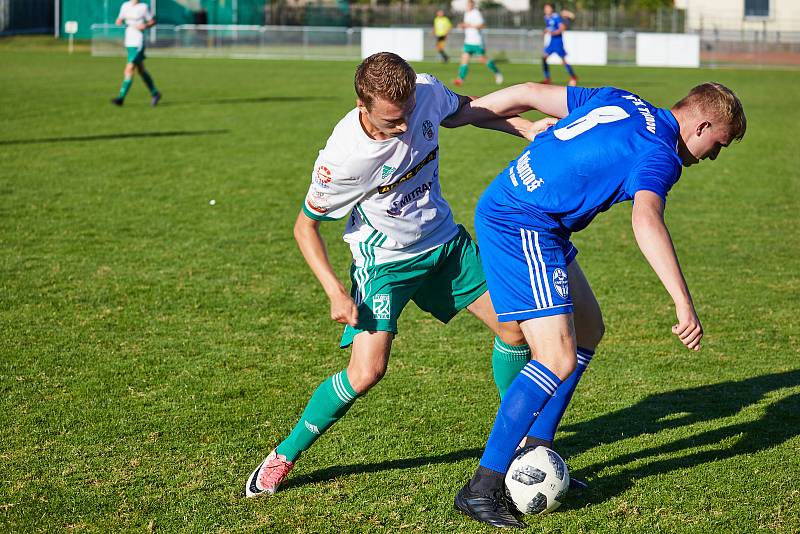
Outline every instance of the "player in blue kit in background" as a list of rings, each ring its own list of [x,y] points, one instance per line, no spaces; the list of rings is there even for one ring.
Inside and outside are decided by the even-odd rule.
[[[527,434],[525,445],[551,445],[556,428],[584,371],[605,331],[599,305],[575,258],[577,252],[570,241],[571,234],[585,228],[600,213],[618,203],[633,200],[632,227],[638,246],[673,300],[678,321],[671,330],[689,350],[699,350],[703,331],[663,217],[667,193],[680,177],[682,169],[705,159],[715,160],[722,148],[745,135],[746,120],[741,102],[731,90],[715,82],[698,85],[670,109],[660,109],[628,91],[609,87],[594,89],[528,83],[511,87],[473,101],[462,118],[481,113],[497,98],[509,103],[509,110],[492,106],[501,113],[520,113],[532,108],[561,119],[550,129],[540,134],[498,175],[477,204],[475,223],[489,292],[500,321],[517,321],[534,355],[504,394],[478,470],[455,498],[455,508],[480,521],[500,527],[525,527],[509,512],[503,497],[504,476],[521,439]]]
[[[572,66],[566,61],[566,53],[563,42],[563,34],[567,28],[565,21],[560,14],[556,12],[552,3],[546,3],[543,8],[546,27],[543,32],[546,36],[546,43],[543,51],[542,62],[542,66],[544,77],[541,83],[546,84],[551,84],[551,78],[547,58],[554,53],[560,57],[565,68],[570,77],[568,85],[573,86],[577,85],[577,77]],[[566,15],[571,15],[572,13],[564,9],[562,13]]]

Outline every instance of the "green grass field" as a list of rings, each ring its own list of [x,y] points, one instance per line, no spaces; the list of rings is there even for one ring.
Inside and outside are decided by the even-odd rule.
[[[249,472],[291,428],[318,381],[345,366],[349,353],[336,349],[340,328],[328,319],[328,301],[300,256],[290,232],[307,187],[313,161],[337,120],[353,106],[351,63],[154,59],[148,65],[166,98],[153,110],[139,79],[121,110],[107,102],[119,89],[122,61],[0,42],[0,531],[317,532],[492,532],[452,510],[453,495],[474,470],[498,405],[489,362],[491,337],[471,316],[461,315],[445,327],[410,305],[403,316],[388,375],[300,460],[286,487],[271,499],[245,500],[242,486]],[[670,300],[636,248],[629,223],[630,205],[616,207],[575,238],[581,261],[604,309],[608,333],[565,418],[555,448],[593,489],[550,516],[527,519],[532,532],[800,532],[800,280],[798,91],[797,72],[612,68],[578,68],[585,85],[618,85],[667,107],[695,83],[713,78],[737,90],[750,119],[746,139],[711,162],[687,170],[669,198],[667,218],[707,333],[701,353],[688,353],[670,333],[674,318]],[[473,207],[486,184],[523,147],[519,139],[467,127],[442,132],[441,177],[457,219],[471,228]],[[334,267],[345,278],[350,252],[340,240],[341,224],[323,225]],[[493,89],[488,71],[474,65],[464,91],[480,95]],[[540,78],[536,67],[505,65],[507,84]],[[451,81],[456,67],[422,63],[416,67]]]

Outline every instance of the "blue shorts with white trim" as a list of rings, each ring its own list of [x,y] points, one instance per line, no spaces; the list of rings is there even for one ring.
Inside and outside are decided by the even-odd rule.
[[[552,38],[550,42],[544,49],[544,55],[548,56],[555,53],[562,58],[566,57],[567,53],[563,45],[563,39],[556,39]]]
[[[476,211],[475,224],[485,277],[493,305],[501,322],[517,321],[540,317],[571,313],[573,309],[569,288],[567,268],[577,254],[577,250],[570,241],[549,231],[486,217],[480,210]]]

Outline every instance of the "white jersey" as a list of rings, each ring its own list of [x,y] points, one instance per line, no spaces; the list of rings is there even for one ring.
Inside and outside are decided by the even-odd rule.
[[[360,124],[358,108],[352,110],[337,124],[315,163],[311,184],[303,206],[305,214],[317,220],[334,220],[349,216],[343,238],[350,246],[356,267],[406,259],[438,247],[453,238],[458,231],[449,206],[442,196],[439,180],[438,131],[441,121],[458,110],[459,98],[432,75],[418,74],[416,80],[416,106],[410,117],[407,131],[399,137],[383,140],[371,139]]]
[[[152,20],[153,18],[149,10],[148,5],[140,2],[135,4],[126,0],[121,6],[118,18],[122,20],[126,26],[124,43],[125,47],[131,47],[142,48],[144,45],[144,36],[143,32],[136,27]]]
[[[483,36],[481,30],[473,27],[468,27],[464,29],[464,44],[483,46]],[[463,22],[468,25],[481,26],[485,24],[484,19],[480,11],[476,7],[475,9],[465,12]]]

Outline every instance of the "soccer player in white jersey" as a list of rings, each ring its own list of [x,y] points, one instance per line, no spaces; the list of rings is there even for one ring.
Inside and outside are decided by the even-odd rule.
[[[463,20],[458,26],[464,30],[464,45],[459,68],[458,76],[454,81],[455,85],[460,86],[463,84],[468,72],[470,57],[474,55],[494,73],[495,81],[498,85],[503,83],[503,76],[496,65],[495,62],[487,57],[485,51],[485,45],[482,31],[485,27],[484,19],[481,13],[477,8],[473,0],[468,0],[466,9]]]
[[[295,428],[253,472],[245,484],[247,497],[274,493],[304,451],[384,375],[400,313],[410,300],[445,324],[464,307],[486,324],[496,335],[492,359],[493,375],[501,396],[528,360],[530,353],[516,324],[498,322],[486,286],[477,246],[464,228],[456,223],[439,187],[438,128],[459,119],[459,113],[471,99],[453,93],[431,75],[418,74],[396,54],[382,52],[365,59],[355,72],[357,106],[338,123],[316,161],[309,190],[293,231],[303,256],[330,299],[330,318],[346,325],[340,347],[352,346],[349,366],[325,380],[315,390]],[[344,240],[350,245],[353,261],[350,272],[353,291],[348,293],[330,265],[319,229],[321,222],[346,218]],[[554,121],[547,119],[533,123],[512,114],[509,119],[492,112],[501,104],[485,96],[487,115],[473,118],[467,123],[502,131],[530,139]]]
[[[126,25],[124,42],[127,52],[127,62],[124,72],[124,79],[118,96],[110,100],[114,105],[122,106],[132,83],[134,73],[138,71],[149,90],[151,95],[151,105],[156,107],[162,96],[155,86],[154,81],[144,66],[145,54],[145,45],[144,30],[156,24],[155,19],[152,15],[147,4],[139,2],[139,0],[128,0],[122,4],[116,23],[119,26]]]

